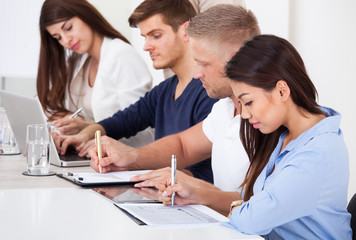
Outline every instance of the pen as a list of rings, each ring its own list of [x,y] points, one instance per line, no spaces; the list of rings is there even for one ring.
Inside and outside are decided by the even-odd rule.
[[[177,167],[176,156],[174,155],[172,155],[171,162],[171,186],[175,184],[176,168]],[[171,199],[171,203],[172,207],[174,205],[175,197],[175,192],[173,192],[172,195]]]
[[[99,130],[98,129],[95,133],[95,142],[97,150],[98,157],[99,161],[99,166],[98,164],[100,175],[102,172],[102,168],[100,164],[100,162],[102,158],[102,153],[101,136],[101,131]]]
[[[70,119],[72,119],[78,116],[79,114],[83,109],[83,107],[80,108],[72,114],[69,118]]]

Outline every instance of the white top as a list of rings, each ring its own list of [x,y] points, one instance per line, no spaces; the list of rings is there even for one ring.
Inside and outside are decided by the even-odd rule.
[[[93,88],[88,85],[90,84],[83,84],[83,88],[82,93],[83,91],[82,99],[83,113],[84,111],[83,117],[85,114],[85,118],[91,120],[92,122],[94,118],[93,111],[91,101],[92,98]],[[83,79],[88,79],[88,75],[89,69],[88,67],[85,72],[85,78]],[[82,68],[81,71],[83,70]]]
[[[84,110],[80,115],[84,116],[86,120],[96,122],[111,116],[119,110],[123,110],[131,104],[135,103],[138,99],[151,89],[152,85],[152,79],[147,67],[143,61],[132,46],[119,39],[111,39],[105,37],[102,44],[100,54],[100,60],[95,81],[90,98],[85,97],[85,92],[89,85],[88,79],[83,72],[83,66],[88,57],[87,53],[83,55],[74,73],[74,77],[71,84],[70,91],[72,102],[67,91],[66,96],[66,105],[67,109],[74,112],[80,107],[85,106]],[[134,147],[139,147],[148,144],[154,140],[154,134],[152,129],[146,129],[130,139],[124,139],[123,142]]]
[[[234,116],[234,109],[235,107],[233,102],[230,98],[220,99],[217,103],[214,104],[211,112],[203,122],[203,130],[208,139],[212,142],[212,169],[214,177],[214,185],[224,191],[236,191],[244,179],[249,165],[249,160],[240,140],[239,134],[240,126],[240,115]]]

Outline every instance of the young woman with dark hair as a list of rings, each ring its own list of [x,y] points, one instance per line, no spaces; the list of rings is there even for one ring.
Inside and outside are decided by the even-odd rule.
[[[145,64],[129,43],[127,39],[110,25],[98,11],[91,4],[84,0],[46,0],[41,8],[40,24],[41,45],[37,81],[37,89],[38,97],[50,121],[54,121],[58,130],[64,134],[75,134],[92,122],[97,122],[112,115],[117,111],[125,108],[136,101],[151,89],[152,81],[150,74]],[[153,141],[153,134],[149,132],[143,132],[126,142],[130,145],[141,146]],[[67,118],[80,107],[84,109],[79,117],[72,119]]]
[[[232,80],[231,85],[234,93],[241,105],[241,121],[240,136],[250,161],[250,166],[242,186],[241,198],[231,204],[229,225],[243,233],[263,235],[267,239],[351,239],[350,216],[346,209],[349,174],[348,155],[340,127],[341,115],[331,108],[322,107],[317,104],[317,91],[307,74],[304,64],[299,54],[287,40],[271,35],[259,35],[244,44],[226,66],[226,75]],[[176,191],[176,204],[200,202],[204,204],[210,198],[221,199],[224,194],[221,190],[197,189],[187,183],[182,182],[170,187],[168,183],[157,185],[161,192],[160,200],[169,205],[171,193]],[[224,201],[220,200],[221,204],[215,200],[215,205],[209,205],[218,210],[222,210]]]

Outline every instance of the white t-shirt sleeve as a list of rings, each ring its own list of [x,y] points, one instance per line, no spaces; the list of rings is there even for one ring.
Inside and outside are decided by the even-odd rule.
[[[215,114],[214,114],[216,110],[216,105],[219,101],[218,100],[213,106],[211,111],[207,117],[203,120],[203,126],[202,124],[203,131],[207,138],[212,142],[214,142],[214,118]]]

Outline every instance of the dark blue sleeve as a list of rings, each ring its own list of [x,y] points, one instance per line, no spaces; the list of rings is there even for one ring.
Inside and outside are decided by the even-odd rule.
[[[155,114],[156,110],[157,102],[156,100],[159,86],[155,86],[152,90],[148,92],[135,103],[121,111],[116,112],[113,116],[105,119],[97,123],[102,125],[105,130],[107,135],[115,139],[119,139],[124,137],[128,138],[135,135],[140,131],[144,130],[148,127],[154,127],[155,123]]]

